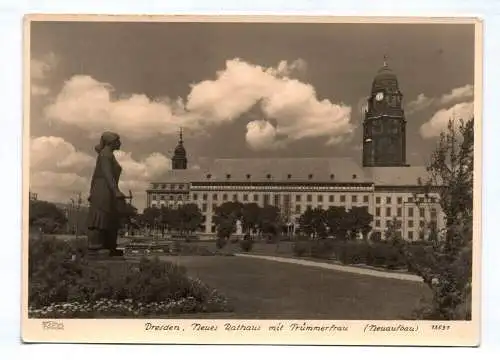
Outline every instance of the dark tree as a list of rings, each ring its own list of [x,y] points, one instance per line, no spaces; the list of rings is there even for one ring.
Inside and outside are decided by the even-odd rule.
[[[318,237],[322,237],[326,236],[327,232],[327,221],[326,212],[322,209],[317,208],[313,209],[309,208],[299,217],[299,224],[301,231],[305,234],[309,236]]]
[[[190,234],[198,229],[202,223],[203,219],[203,216],[200,210],[196,204],[185,204],[174,210],[177,215],[178,225],[178,229],[182,235],[185,233]]]
[[[275,236],[279,234],[282,222],[281,223],[280,210],[278,207],[270,205],[266,205],[262,208],[261,208],[258,227],[263,234]]]
[[[472,237],[473,221],[472,216],[473,202],[474,118],[467,121],[461,121],[457,124],[450,121],[447,128],[441,135],[428,167],[429,179],[421,181],[427,197],[430,191],[436,191],[439,195],[439,203],[445,215],[446,225],[443,241],[437,241],[427,255],[431,260],[424,264],[419,262],[418,258],[413,256],[406,243],[399,238],[393,236],[393,240],[407,260],[408,264],[422,277],[433,293],[433,302],[422,314],[423,318],[448,320],[455,319],[470,319],[471,313],[472,253]]]
[[[363,238],[366,242],[368,239],[368,235],[372,228],[371,224],[373,220],[373,215],[369,213],[367,207],[353,207],[348,213],[350,228],[351,237],[355,237],[357,233],[361,233],[363,236]]]
[[[58,208],[55,204],[49,202],[38,200],[30,200],[29,207],[29,225],[40,228],[42,232],[47,233],[54,233],[66,224],[67,219],[63,211]]]
[[[216,226],[217,232],[217,236],[222,239],[228,239],[236,230],[236,226],[237,220],[240,220],[242,216],[242,211],[243,205],[238,202],[225,202],[216,208],[214,216],[213,221]]]
[[[242,221],[243,231],[248,234],[248,233],[257,231],[260,219],[262,209],[255,203],[245,203],[242,208],[242,215],[241,219]]]
[[[330,235],[334,236],[337,240],[346,240],[348,232],[351,226],[347,211],[344,207],[333,206],[326,209],[326,222],[328,227],[328,231]]]

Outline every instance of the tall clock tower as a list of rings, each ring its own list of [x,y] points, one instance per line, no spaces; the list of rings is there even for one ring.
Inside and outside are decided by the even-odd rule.
[[[367,109],[364,113],[363,134],[363,166],[368,167],[390,167],[407,166],[406,161],[406,122],[402,105],[402,100],[403,96],[399,88],[397,77],[389,67],[385,59],[383,66],[379,70],[374,79],[372,85],[370,97],[368,99]]]

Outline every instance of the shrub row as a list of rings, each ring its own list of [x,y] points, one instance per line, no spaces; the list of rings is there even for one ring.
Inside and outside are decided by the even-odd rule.
[[[156,258],[151,259],[141,258],[139,262],[119,261],[100,262],[96,261],[89,262],[86,255],[86,241],[64,241],[51,238],[32,238],[29,244],[29,306],[33,314],[51,314],[53,309],[72,309],[72,316],[76,316],[75,311],[82,316],[102,310],[106,316],[115,314],[118,308],[126,312],[122,315],[132,315],[136,312],[143,314],[148,311],[145,304],[155,303],[164,305],[150,308],[158,314],[176,311],[198,311],[203,308],[212,311],[225,311],[229,308],[226,299],[215,290],[210,288],[196,279],[187,276],[185,268]],[[105,309],[101,307],[99,301],[111,302],[112,306]],[[125,301],[129,305],[125,311],[123,305]],[[187,305],[195,302],[195,306]]]
[[[362,264],[390,269],[396,269],[407,268],[409,272],[416,272],[410,267],[408,267],[407,261],[393,244],[379,242],[371,244],[360,242],[350,241],[344,242],[325,239],[312,240],[304,238],[295,242],[293,248],[294,255],[298,257],[309,256],[314,258],[329,259],[335,259],[347,265]],[[429,261],[428,254],[431,245],[415,243],[410,245],[409,249],[420,265],[426,263],[424,262]]]

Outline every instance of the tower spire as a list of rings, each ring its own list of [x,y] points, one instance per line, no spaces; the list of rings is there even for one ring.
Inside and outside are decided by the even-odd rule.
[[[183,136],[182,127],[180,127],[179,143],[182,144],[183,142]]]
[[[387,67],[388,66],[387,61],[388,57],[387,54],[384,54],[383,59],[384,59],[383,63],[383,67]]]

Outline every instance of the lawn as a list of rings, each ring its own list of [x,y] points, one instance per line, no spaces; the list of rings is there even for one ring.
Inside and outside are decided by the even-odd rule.
[[[413,311],[422,297],[429,297],[430,293],[424,284],[401,280],[386,279],[310,267],[294,264],[285,264],[265,260],[235,257],[207,256],[203,257],[187,256],[171,257],[165,256],[161,258],[170,260],[187,267],[189,273],[210,286],[214,287],[224,294],[235,309],[234,313],[220,315],[220,318],[297,319],[380,320],[394,320],[411,318]],[[209,318],[217,318],[217,314],[211,314]]]

